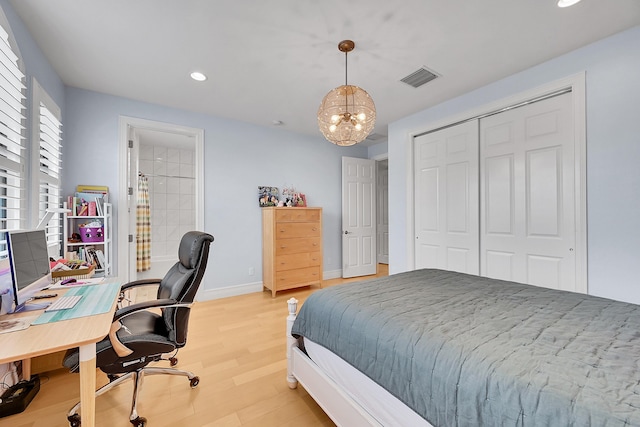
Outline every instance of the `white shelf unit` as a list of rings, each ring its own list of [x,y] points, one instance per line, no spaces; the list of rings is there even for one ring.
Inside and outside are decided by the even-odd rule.
[[[66,256],[67,252],[73,251],[76,252],[81,248],[92,247],[103,251],[105,259],[105,264],[103,269],[95,269],[95,275],[107,277],[112,276],[113,246],[112,213],[112,205],[104,202],[103,207],[104,215],[100,216],[81,216],[65,214],[63,224],[63,255]],[[91,222],[94,219],[100,219],[103,225],[103,232],[104,238],[102,242],[69,242],[68,239],[74,233],[78,233],[80,224]],[[67,207],[65,202],[65,208]]]

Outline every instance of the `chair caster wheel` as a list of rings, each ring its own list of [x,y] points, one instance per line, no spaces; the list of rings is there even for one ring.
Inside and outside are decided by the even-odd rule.
[[[138,417],[135,419],[129,421],[136,427],[145,427],[147,420],[146,418],[142,417]]]
[[[169,358],[170,363],[170,367],[171,365],[172,367],[176,365],[177,365],[178,361],[178,359],[174,357],[170,357],[172,358]]]
[[[67,417],[70,427],[80,427],[81,425],[81,420],[80,415],[77,413]]]
[[[190,380],[190,386],[191,388],[195,388],[199,383],[200,380],[198,376],[196,376]]]

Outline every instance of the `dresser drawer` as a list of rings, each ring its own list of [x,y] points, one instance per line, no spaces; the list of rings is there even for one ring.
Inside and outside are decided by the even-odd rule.
[[[318,237],[321,233],[321,226],[317,223],[298,222],[276,223],[276,239],[284,239],[302,237]]]
[[[303,238],[281,239],[275,242],[275,253],[276,257],[283,255],[305,252],[314,252],[320,250],[321,244],[321,237],[316,237],[312,238]]]
[[[277,222],[297,222],[306,222],[304,221],[312,222],[316,222],[320,220],[321,211],[317,209],[289,208],[291,209],[277,210],[275,216]]]
[[[286,255],[277,256],[275,262],[276,271],[282,271],[321,265],[320,264],[321,256],[320,252],[305,253],[301,253]]]
[[[294,288],[300,286],[304,286],[308,284],[316,283],[320,283],[320,272],[319,267],[308,267],[299,269],[276,272],[276,289],[279,290]]]

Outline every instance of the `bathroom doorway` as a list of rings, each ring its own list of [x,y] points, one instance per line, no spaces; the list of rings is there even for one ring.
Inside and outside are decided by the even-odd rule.
[[[177,250],[180,239],[186,231],[203,229],[203,130],[165,123],[121,117],[121,150],[121,160],[126,167],[121,168],[121,188],[119,205],[127,208],[118,210],[118,221],[124,226],[118,227],[118,276],[125,281],[162,277],[177,260]],[[145,196],[148,203],[148,210],[138,207]],[[139,262],[142,253],[147,262]],[[148,241],[146,246],[140,246],[143,239]]]

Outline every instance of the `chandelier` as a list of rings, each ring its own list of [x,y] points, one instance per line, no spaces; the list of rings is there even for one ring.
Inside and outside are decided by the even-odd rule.
[[[366,91],[357,86],[347,84],[347,54],[354,49],[355,43],[350,40],[343,40],[337,46],[340,51],[345,53],[345,84],[332,90],[323,98],[318,111],[318,127],[327,140],[339,146],[351,146],[364,140],[374,128],[376,114],[374,102]]]

